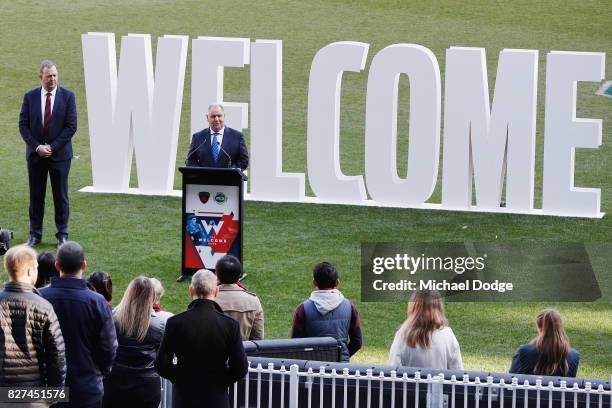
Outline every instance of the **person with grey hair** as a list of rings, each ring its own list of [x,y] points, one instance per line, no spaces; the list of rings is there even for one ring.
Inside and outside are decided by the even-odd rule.
[[[162,284],[158,279],[154,278],[150,278],[154,291],[154,298],[152,307],[156,315],[165,323],[174,314],[170,312],[162,309],[160,305],[161,299],[165,292],[164,288]],[[169,407],[172,406],[172,402],[173,386],[169,381],[165,383],[165,391],[162,395],[163,400],[162,403]]]
[[[50,178],[55,212],[56,235],[58,247],[68,240],[69,201],[68,194],[68,177],[73,153],[71,141],[77,129],[77,113],[74,93],[58,85],[58,71],[54,62],[46,60],[41,63],[39,72],[40,86],[28,92],[24,96],[19,118],[19,131],[26,145],[26,158],[30,191],[29,200],[30,235],[26,245],[34,248],[41,243],[42,239],[47,178]]]
[[[244,139],[243,134],[239,131],[225,126],[225,114],[223,106],[219,104],[214,104],[209,106],[206,117],[209,125],[209,127],[193,134],[190,147],[186,159],[186,165],[194,167],[233,168],[239,168],[244,171],[247,167],[249,162],[249,154]]]
[[[193,275],[189,289],[189,294],[193,300],[189,305],[187,310],[168,319],[163,339],[154,364],[159,374],[174,383],[173,406],[178,408],[207,406],[216,407],[229,407],[228,387],[245,376],[248,368],[246,356],[243,346],[238,322],[224,314],[214,300],[218,292],[217,277],[211,272],[202,268]]]
[[[149,278],[153,286],[154,292],[154,298],[153,302],[152,307],[156,314],[165,322],[169,317],[173,316],[172,312],[164,311],[159,304],[160,304],[161,298],[164,295],[165,291],[161,283],[158,279],[154,278]]]

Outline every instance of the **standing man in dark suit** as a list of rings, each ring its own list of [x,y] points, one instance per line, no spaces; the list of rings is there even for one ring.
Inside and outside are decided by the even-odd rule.
[[[173,407],[178,408],[201,408],[206,407],[229,408],[228,387],[243,378],[249,369],[241,338],[239,322],[226,315],[214,300],[218,293],[217,278],[212,272],[202,269],[194,274],[188,291],[193,300],[188,306],[188,310],[167,319],[163,340],[156,356],[155,366],[159,375],[173,382]]]
[[[248,151],[242,133],[234,129],[224,126],[225,115],[223,106],[219,104],[209,105],[207,116],[209,127],[193,135],[189,151],[186,162],[188,166],[201,167],[211,167],[224,168],[237,167],[244,171],[247,168],[249,159]]]
[[[34,247],[41,243],[42,236],[47,178],[49,174],[52,188],[57,232],[56,237],[59,246],[67,241],[68,235],[69,202],[68,195],[68,176],[73,155],[71,140],[77,129],[77,113],[74,93],[67,89],[58,86],[58,73],[56,65],[52,61],[46,60],[41,63],[39,75],[42,86],[27,92],[24,96],[19,119],[19,130],[26,144],[26,157],[28,172],[30,195],[29,215],[30,219],[30,236],[26,245]]]

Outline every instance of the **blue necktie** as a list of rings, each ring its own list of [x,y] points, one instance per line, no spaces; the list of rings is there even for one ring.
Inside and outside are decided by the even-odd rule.
[[[214,161],[216,162],[218,158],[219,152],[219,145],[217,137],[218,133],[214,133],[213,135],[212,148],[212,152]]]

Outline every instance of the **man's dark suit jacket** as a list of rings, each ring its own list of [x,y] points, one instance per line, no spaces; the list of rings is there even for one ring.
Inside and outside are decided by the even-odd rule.
[[[230,407],[227,391],[228,387],[245,376],[248,369],[246,356],[243,346],[238,322],[224,314],[220,307],[213,300],[197,299],[190,303],[187,311],[168,318],[163,339],[154,365],[161,376],[174,382],[174,407]],[[177,359],[177,364],[173,364],[174,355]]]
[[[77,115],[75,99],[75,94],[69,90],[58,86],[55,97],[47,139],[43,139],[43,120],[41,102],[41,87],[35,88],[25,94],[19,118],[19,130],[26,144],[26,157],[27,161],[40,159],[35,150],[39,145],[47,143],[53,148],[53,153],[47,160],[58,162],[72,159],[73,154],[71,140],[77,129]]]
[[[210,128],[207,128],[193,135],[187,158],[187,165],[197,167],[214,167],[219,168],[238,167],[242,170],[246,169],[248,165],[249,159],[248,151],[242,133],[229,127],[225,127],[223,137],[222,143],[220,147],[217,161],[215,162],[212,155],[211,134]]]
[[[113,322],[111,309],[103,296],[90,289],[86,280],[74,277],[68,276],[52,278],[49,286],[40,289],[41,295],[50,302],[57,316],[65,343],[67,372],[66,384],[70,389],[70,407],[89,406],[103,399],[104,392],[102,378],[110,374],[118,347],[115,326]]]

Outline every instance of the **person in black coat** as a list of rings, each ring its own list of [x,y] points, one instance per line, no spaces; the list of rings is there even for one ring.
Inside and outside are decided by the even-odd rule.
[[[238,322],[223,314],[222,309],[213,301],[218,292],[216,275],[207,270],[200,270],[193,275],[189,291],[193,300],[187,310],[168,319],[163,339],[154,364],[159,374],[174,383],[174,407],[213,407],[217,408],[229,407],[228,387],[245,376],[248,369],[246,356],[243,346]]]
[[[128,406],[132,408],[158,408],[161,399],[160,386],[160,378],[155,369],[154,362],[164,331],[164,322],[153,310],[151,306],[154,298],[154,289],[153,284],[149,278],[141,276],[132,280],[128,286],[121,301],[113,313],[118,342],[117,356],[114,362],[110,375],[104,379],[104,390],[103,407],[112,408],[122,406]]]

